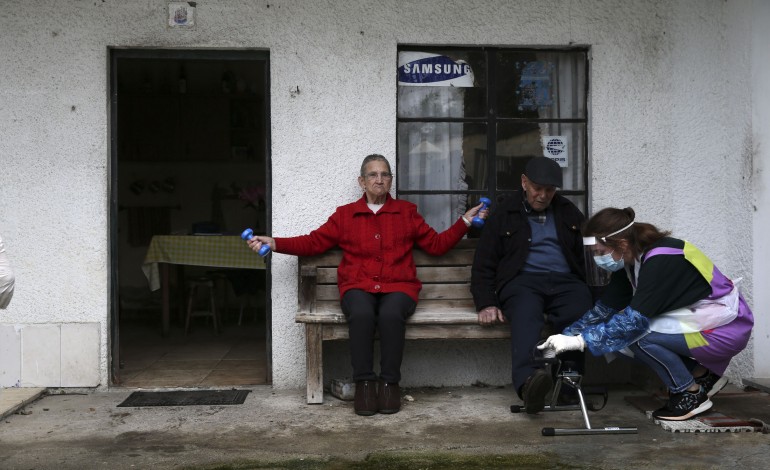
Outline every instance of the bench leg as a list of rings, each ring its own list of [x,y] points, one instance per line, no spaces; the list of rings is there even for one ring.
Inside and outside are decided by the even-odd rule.
[[[323,325],[319,324],[306,324],[306,372],[307,404],[319,404],[323,403],[323,370],[322,331]]]

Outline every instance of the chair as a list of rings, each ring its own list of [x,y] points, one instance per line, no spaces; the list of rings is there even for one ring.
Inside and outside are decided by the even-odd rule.
[[[189,334],[190,324],[191,317],[210,317],[212,320],[215,334],[219,334],[219,320],[217,314],[215,294],[215,284],[212,278],[206,276],[187,280],[188,302],[185,323],[185,334]],[[205,310],[200,310],[196,309],[196,303],[198,295],[204,292],[208,296],[209,308]]]
[[[227,275],[235,294],[239,301],[239,311],[238,326],[242,325],[244,312],[248,304],[249,298],[257,295],[260,291],[260,286],[264,286],[264,271],[242,269],[228,270]],[[256,322],[258,315],[258,310],[255,309],[253,318]]]
[[[238,324],[239,326],[242,325],[244,311],[248,303],[248,299],[249,295],[254,295],[252,294],[245,294],[239,297],[240,302]],[[253,317],[253,321],[256,322],[258,317],[258,311],[255,307]]]
[[[217,303],[217,313],[220,326],[221,327],[229,322],[229,304],[228,291],[231,290],[226,268],[221,270],[210,270],[206,271],[205,277],[211,278],[214,283],[214,289],[216,293]]]

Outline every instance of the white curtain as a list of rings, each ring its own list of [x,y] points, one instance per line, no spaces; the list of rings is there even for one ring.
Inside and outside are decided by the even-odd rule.
[[[537,60],[543,63],[550,79],[551,97],[555,94],[556,98],[549,106],[538,107],[538,114],[540,118],[571,118],[585,115],[582,108],[584,91],[580,88],[584,82],[580,79],[584,74],[585,63],[582,56],[578,54],[537,53]],[[571,123],[540,123],[540,130],[541,136],[550,135],[558,135],[567,137],[569,152],[567,170],[564,175],[564,189],[574,189],[583,187],[581,179],[583,162],[580,158],[580,149],[584,146],[582,127]]]
[[[463,153],[463,141],[464,125],[460,123],[414,123],[409,129],[405,146],[407,162],[408,182],[400,186],[411,189],[432,190],[467,190]],[[422,116],[463,117],[463,94],[462,89],[451,87],[435,87],[427,98],[423,93],[410,93],[403,97],[402,104]],[[466,210],[467,194],[456,195],[413,195],[408,198],[418,205],[419,210],[429,224],[439,232],[451,226]]]

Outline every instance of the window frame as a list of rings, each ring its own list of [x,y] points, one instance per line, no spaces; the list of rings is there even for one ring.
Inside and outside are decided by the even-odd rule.
[[[488,197],[493,201],[497,201],[521,189],[498,189],[497,170],[498,161],[497,148],[497,128],[499,123],[544,124],[554,123],[563,124],[582,124],[585,128],[585,137],[581,145],[583,158],[582,165],[582,178],[583,189],[559,189],[559,193],[574,200],[579,200],[587,213],[589,200],[588,172],[590,159],[589,152],[589,101],[590,62],[589,47],[550,47],[538,48],[483,46],[474,47],[445,45],[439,46],[428,46],[403,44],[398,46],[397,55],[402,52],[411,51],[440,53],[449,50],[483,52],[486,57],[486,115],[478,117],[400,117],[397,86],[396,137],[399,141],[399,125],[403,123],[419,122],[424,123],[475,123],[486,125],[487,130],[486,143],[486,172],[487,184],[486,189],[446,190],[403,189],[401,185],[402,175],[396,174],[396,196],[423,195],[443,195],[466,194],[474,202],[480,197]],[[499,117],[496,107],[498,102],[497,84],[499,79],[497,68],[497,56],[499,52],[512,53],[584,53],[584,68],[583,101],[584,116],[579,118]],[[396,147],[396,168],[400,168],[400,145]]]

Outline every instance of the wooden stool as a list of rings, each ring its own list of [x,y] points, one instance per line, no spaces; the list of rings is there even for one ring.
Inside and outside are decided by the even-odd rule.
[[[188,295],[188,301],[187,312],[185,322],[185,334],[189,334],[190,321],[191,317],[196,317],[200,316],[212,318],[215,334],[218,334],[218,319],[216,305],[214,283],[213,279],[206,277],[192,279],[187,281]],[[205,289],[207,291],[210,305],[209,310],[194,310],[196,297],[197,293]]]
[[[229,305],[228,292],[230,288],[230,284],[228,279],[226,270],[210,270],[206,272],[205,276],[213,280],[217,301],[217,311],[220,327],[229,322]]]

